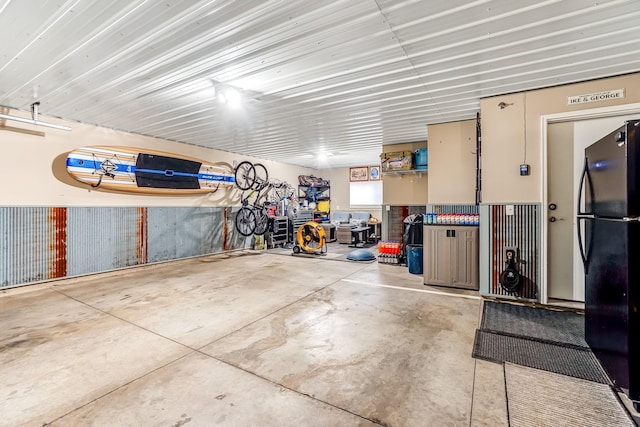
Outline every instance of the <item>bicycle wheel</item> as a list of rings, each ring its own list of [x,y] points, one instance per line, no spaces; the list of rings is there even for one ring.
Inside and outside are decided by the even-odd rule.
[[[262,184],[266,184],[268,181],[268,172],[266,168],[263,164],[257,163],[253,165],[255,172],[255,184],[259,186]]]
[[[238,187],[242,190],[247,190],[251,188],[254,184],[256,180],[256,171],[253,164],[247,161],[244,161],[237,165],[235,172],[235,182]]]
[[[292,198],[292,197],[294,193],[292,187],[285,183],[284,185],[276,189],[275,194],[276,202],[279,202],[283,200]]]
[[[263,209],[256,209],[255,211],[256,225],[254,230],[254,234],[259,235],[263,235],[267,231],[268,227],[268,223],[269,217],[268,217],[266,209],[262,208]]]
[[[249,236],[253,234],[256,228],[256,215],[251,207],[244,206],[236,213],[235,223],[237,231],[243,236]]]
[[[271,180],[270,182],[271,186],[270,190],[268,194],[268,198],[269,202],[274,203],[279,203],[283,198],[283,193],[285,188],[283,183],[277,180]]]

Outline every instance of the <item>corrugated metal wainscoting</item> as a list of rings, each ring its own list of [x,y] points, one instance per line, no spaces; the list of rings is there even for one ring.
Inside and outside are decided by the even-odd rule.
[[[455,214],[478,214],[478,206],[475,205],[463,204],[447,205],[441,204],[431,204],[427,206],[426,212],[430,213]]]
[[[540,204],[513,204],[513,214],[507,214],[507,205],[483,205],[480,210],[481,234],[480,250],[481,254],[481,263],[489,266],[481,269],[481,293],[485,295],[508,299],[519,299],[535,301],[539,300],[540,268]],[[507,248],[515,248],[518,255],[517,268],[521,275],[521,283],[518,290],[512,293],[504,290],[500,284],[500,275],[504,270],[507,264],[506,252]]]
[[[53,279],[107,271],[132,266],[209,254],[249,247],[252,238],[246,238],[237,233],[234,224],[236,208],[211,207],[0,207],[0,289]]]

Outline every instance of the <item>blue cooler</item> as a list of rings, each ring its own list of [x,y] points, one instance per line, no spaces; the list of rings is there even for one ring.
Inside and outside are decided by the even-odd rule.
[[[428,168],[428,149],[426,148],[422,148],[415,151],[416,170],[427,170]]]

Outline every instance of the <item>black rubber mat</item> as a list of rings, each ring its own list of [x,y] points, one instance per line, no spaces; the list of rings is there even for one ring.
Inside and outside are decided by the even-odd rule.
[[[294,254],[291,247],[286,248],[278,247],[268,250],[268,252],[274,254],[301,257],[314,258],[326,260],[353,262],[363,264],[367,264],[377,262],[377,257],[378,253],[376,244],[368,244],[363,247],[372,252],[375,257],[373,260],[363,261],[355,261],[347,259],[348,254],[357,249],[363,249],[361,248],[355,248],[345,244],[340,244],[336,242],[327,243],[327,253],[321,255],[302,252],[298,254]]]
[[[566,344],[588,348],[585,338],[584,315],[569,311],[561,311],[504,303],[485,301],[480,329],[486,331],[552,343]]]
[[[505,335],[488,331],[476,330],[473,357],[498,363],[508,362],[519,365],[605,384],[611,384],[607,376],[601,367],[595,356],[590,349],[572,345],[558,345],[538,340],[532,340],[520,337]]]

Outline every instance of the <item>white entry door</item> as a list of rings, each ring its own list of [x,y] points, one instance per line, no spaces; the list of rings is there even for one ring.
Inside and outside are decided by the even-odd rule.
[[[578,247],[576,218],[577,212],[577,194],[584,161],[584,149],[619,127],[626,120],[640,117],[639,114],[564,122],[550,123],[547,128],[547,205],[545,209],[547,224],[547,298],[571,301],[584,302],[585,291],[584,272]]]
[[[573,290],[574,276],[574,260],[575,256],[573,243],[575,224],[575,201],[573,184],[574,178],[579,172],[574,165],[574,123],[570,122],[550,123],[547,129],[547,200],[546,213],[548,244],[547,270],[548,274],[548,297],[552,299],[574,300]]]

